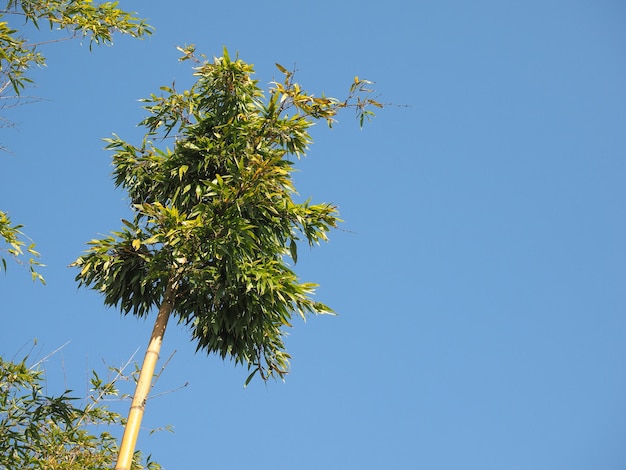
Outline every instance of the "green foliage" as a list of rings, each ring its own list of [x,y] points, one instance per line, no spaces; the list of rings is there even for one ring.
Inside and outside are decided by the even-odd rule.
[[[19,263],[23,263],[22,259],[25,254],[24,249],[31,256],[28,260],[28,264],[33,280],[38,280],[45,284],[43,277],[34,269],[43,265],[35,259],[39,258],[39,254],[34,248],[34,243],[26,243],[24,234],[19,230],[23,227],[20,225],[13,225],[8,215],[0,210],[0,237],[6,244],[6,248],[0,247],[0,271],[6,271],[7,267],[6,258],[1,254],[5,252],[12,257]]]
[[[283,345],[284,327],[290,327],[292,312],[299,315],[331,313],[331,308],[312,299],[316,284],[300,282],[286,259],[297,260],[297,242],[303,241],[312,246],[327,239],[327,233],[340,222],[334,205],[294,202],[293,159],[304,155],[311,140],[308,130],[315,121],[323,118],[330,125],[341,108],[355,107],[359,121],[372,115],[367,106],[381,104],[365,96],[369,82],[356,78],[345,101],[307,94],[284,67],[277,65],[285,80],[271,84],[267,97],[252,78],[253,67],[239,59],[231,60],[227,52],[212,61],[196,57],[192,46],[182,49],[183,59],[195,61],[196,84],[180,94],[172,87],[161,87],[163,94],[143,100],[149,115],[140,123],[146,130],[146,137],[138,147],[116,136],[106,141],[113,152],[115,184],[128,192],[135,215],[133,222],[124,220],[124,227],[107,238],[91,241],[89,251],[74,263],[81,269],[76,281],[104,293],[105,304],[118,307],[125,313],[143,316],[162,302],[167,285],[174,289],[173,314],[189,328],[198,349],[244,364],[252,371],[247,381],[258,371],[263,379],[287,373],[289,356]],[[173,135],[173,149],[159,149],[154,143]]]
[[[92,388],[89,397],[83,401],[71,396],[71,390],[57,396],[44,395],[45,376],[42,370],[27,365],[27,358],[18,363],[5,360],[0,356],[0,470],[38,469],[43,470],[102,470],[112,468],[117,456],[117,447],[115,439],[107,430],[112,426],[119,426],[123,424],[121,416],[104,406],[104,401],[118,396],[115,380],[121,378],[118,372],[113,381],[103,381],[94,371],[91,381]],[[160,469],[159,465],[151,461],[150,457],[144,460],[139,452],[136,452],[132,469]],[[93,435],[95,429],[106,429]]]
[[[22,91],[33,81],[27,74],[32,67],[45,65],[45,58],[39,47],[45,43],[76,38],[89,38],[90,49],[93,44],[112,44],[114,32],[120,33],[139,38],[152,33],[152,28],[134,14],[118,9],[118,2],[105,2],[96,4],[91,0],[8,0],[4,9],[0,11],[0,98],[2,102],[0,109],[5,109],[23,103]],[[9,253],[18,261],[25,246],[24,235],[20,231],[21,225],[12,226],[6,213],[0,210],[0,244],[5,244],[8,248],[0,250]],[[21,33],[28,23],[39,29],[40,24],[47,24],[51,29],[64,30],[67,34],[61,37],[40,42],[32,42]],[[34,260],[39,256],[34,249],[34,244],[29,244],[26,249],[32,256],[29,261],[32,277],[43,282],[43,278],[34,268],[41,265]],[[11,125],[11,121],[0,115],[0,127]],[[6,270],[6,259],[0,255],[1,269]],[[12,26],[6,18],[14,19],[18,26]],[[9,91],[15,95],[8,95]]]
[[[32,23],[38,30],[41,23],[47,24],[51,29],[64,30],[69,33],[61,39],[70,39],[78,37],[88,37],[91,44],[112,44],[114,32],[128,34],[134,37],[141,37],[152,33],[152,28],[134,14],[118,9],[118,2],[105,2],[96,4],[91,0],[8,0],[5,9],[0,11],[0,20],[8,16],[16,17],[19,24]],[[3,20],[0,24],[0,77],[3,81],[2,92],[10,82],[15,93],[19,95],[26,85],[31,82],[26,73],[33,66],[45,65],[45,59],[39,50],[39,44],[31,42],[21,34],[19,30],[10,26],[9,21]]]

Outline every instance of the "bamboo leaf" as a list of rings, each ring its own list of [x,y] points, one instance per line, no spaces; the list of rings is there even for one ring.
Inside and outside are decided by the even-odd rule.
[[[294,239],[292,238],[289,246],[290,250],[291,258],[293,259],[294,263],[297,263],[298,256],[297,253],[297,245]]]
[[[244,388],[248,386],[248,385],[256,374],[257,374],[258,370],[259,369],[254,369],[252,373],[248,375],[248,376],[245,381],[244,386]]]

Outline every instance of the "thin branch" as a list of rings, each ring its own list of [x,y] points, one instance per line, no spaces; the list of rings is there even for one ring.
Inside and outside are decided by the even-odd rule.
[[[33,343],[28,353],[26,354],[26,358],[28,358],[32,353],[38,342],[37,338],[34,338]],[[20,351],[26,347],[28,343],[24,343],[16,352],[11,360],[11,362],[15,362],[15,358],[16,358]]]
[[[29,370],[32,370],[55,354],[69,344],[72,341],[67,341],[67,342],[50,353],[32,366],[31,366]]]
[[[85,409],[85,412],[78,421],[77,426],[79,426],[93,407],[102,400],[104,395],[106,391],[106,387],[103,387],[97,397],[91,396],[92,402],[87,405]],[[131,356],[128,360],[117,372],[114,378],[107,383],[111,384],[115,383],[122,376],[122,372],[128,367],[135,356],[138,352],[140,348],[137,348],[135,352]]]
[[[4,91],[10,84],[11,83],[10,80],[7,80],[0,88],[0,94],[4,92]]]
[[[53,39],[45,41],[39,42],[34,43],[24,44],[24,47],[31,47],[35,48],[44,45],[60,42],[74,39],[78,37],[79,37],[79,35],[75,33],[73,35],[62,38]]]
[[[175,392],[184,388],[188,386],[189,384],[189,382],[188,381],[183,384],[183,385],[173,389],[153,395],[147,398],[147,400],[148,400],[164,395]]]
[[[152,384],[152,389],[155,386],[161,375],[175,354],[176,354],[177,350],[174,350],[167,360],[164,363],[161,368],[159,372],[155,377]]]

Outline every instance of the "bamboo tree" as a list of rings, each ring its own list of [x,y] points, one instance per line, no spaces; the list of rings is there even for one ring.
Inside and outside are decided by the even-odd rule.
[[[127,190],[135,219],[123,220],[124,228],[106,238],[89,242],[90,249],[74,263],[80,270],[76,281],[103,293],[105,304],[119,307],[123,313],[141,317],[158,307],[157,317],[124,434],[117,469],[128,469],[165,328],[171,313],[188,328],[198,350],[214,353],[249,367],[247,383],[258,373],[265,380],[286,375],[290,356],[283,347],[284,327],[290,327],[292,312],[299,315],[332,313],[329,307],[312,299],[316,284],[300,282],[286,258],[297,262],[297,244],[301,240],[312,246],[327,239],[327,233],[339,223],[337,208],[331,204],[296,203],[292,177],[294,158],[302,157],[311,141],[308,129],[317,120],[326,120],[330,126],[340,108],[355,107],[360,124],[372,115],[367,105],[382,106],[366,96],[369,82],[356,78],[345,101],[306,94],[294,80],[294,74],[277,64],[283,80],[272,84],[266,97],[253,78],[253,67],[239,59],[231,60],[227,52],[211,61],[194,55],[193,46],[182,49],[182,60],[194,60],[197,83],[181,94],[172,87],[161,87],[163,93],[144,100],[148,115],[140,124],[148,130],[140,146],[133,145],[116,136],[106,141],[113,154],[115,184]],[[154,142],[173,139],[173,149],[159,149]]]

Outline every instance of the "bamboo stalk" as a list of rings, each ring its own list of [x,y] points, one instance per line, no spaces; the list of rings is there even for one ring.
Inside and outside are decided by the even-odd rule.
[[[151,388],[155,367],[158,360],[163,338],[169,317],[173,309],[174,291],[174,281],[170,278],[154,326],[139,376],[121,443],[115,470],[131,470],[131,466],[141,422],[144,412],[147,398]]]

